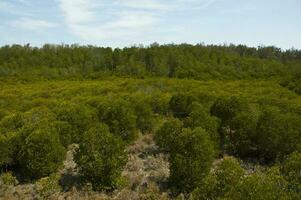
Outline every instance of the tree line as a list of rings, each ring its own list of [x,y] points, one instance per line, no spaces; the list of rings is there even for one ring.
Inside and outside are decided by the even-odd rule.
[[[22,46],[18,45],[4,46],[0,48],[0,76],[15,76],[27,74],[28,78],[36,77],[38,75],[45,78],[72,77],[88,77],[93,78],[101,76],[105,72],[109,74],[137,76],[139,77],[150,76],[175,77],[182,78],[192,78],[201,80],[216,79],[231,79],[285,77],[290,78],[296,74],[300,75],[301,51],[294,49],[284,51],[276,47],[263,47],[253,48],[242,45],[205,45],[201,44],[193,45],[186,44],[176,45],[172,44],[166,45],[160,45],[156,43],[146,47],[140,46],[126,47],[122,49],[116,48],[115,49],[109,48],[89,46],[69,45],[53,45],[47,44],[40,48],[28,45]]]

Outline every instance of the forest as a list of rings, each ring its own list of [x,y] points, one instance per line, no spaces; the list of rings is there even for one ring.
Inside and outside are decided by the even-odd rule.
[[[57,45],[47,44],[41,47],[14,45],[0,47],[0,199],[93,199],[108,200],[112,199],[163,200],[173,199],[178,200],[296,200],[301,198],[301,50],[293,49],[285,50],[272,46],[249,47],[242,45],[169,44],[165,46],[155,43],[148,46],[138,45],[121,49],[117,48],[73,45]]]

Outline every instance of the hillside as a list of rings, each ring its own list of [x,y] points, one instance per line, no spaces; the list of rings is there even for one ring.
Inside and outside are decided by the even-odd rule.
[[[90,46],[46,45],[40,48],[16,45],[0,47],[0,199],[153,199],[234,199],[262,199],[266,200],[291,199],[301,199],[301,89],[301,52],[295,49],[284,51],[275,47],[252,48],[240,45],[218,46],[192,45],[162,45],[154,44],[149,47],[135,47],[120,49],[103,48]]]

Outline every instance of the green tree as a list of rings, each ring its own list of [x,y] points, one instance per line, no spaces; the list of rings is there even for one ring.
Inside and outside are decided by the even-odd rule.
[[[207,131],[210,135],[213,141],[217,144],[219,144],[219,134],[218,136],[219,121],[217,118],[210,116],[210,114],[205,109],[202,104],[195,102],[191,104],[191,111],[188,117],[184,121],[184,126],[192,128],[201,127]]]
[[[105,105],[101,119],[104,122],[109,126],[110,132],[116,135],[121,137],[124,141],[130,142],[134,140],[137,136],[136,123],[136,117],[134,113],[134,111],[132,107],[128,101],[122,99],[118,99],[111,102],[110,101],[109,105]]]
[[[214,168],[204,179],[202,183],[192,194],[192,199],[205,200],[213,200],[218,199],[222,197],[228,192],[230,191],[238,185],[243,178],[245,173],[244,169],[241,167],[239,161],[233,157],[224,157],[223,160],[218,163]]]
[[[212,115],[218,117],[221,121],[218,131],[220,135],[220,146],[224,149],[229,149],[229,146],[231,142],[230,140],[235,131],[231,129],[230,124],[236,116],[244,111],[246,111],[248,106],[246,102],[245,102],[241,99],[237,97],[232,97],[228,98],[220,98],[215,101],[215,102],[211,107],[210,111]]]
[[[173,113],[174,116],[180,118],[187,117],[191,111],[191,106],[193,102],[197,100],[197,98],[192,95],[183,93],[181,93],[173,95],[169,103],[170,108]]]
[[[271,168],[266,172],[256,172],[248,176],[241,180],[239,184],[226,194],[222,199],[233,200],[239,200],[243,199],[248,200],[287,200],[299,199],[300,196],[298,194],[287,191],[288,185],[287,181],[280,175],[279,169],[275,168]]]
[[[3,134],[0,133],[0,166],[4,166],[4,169],[13,164],[15,160],[14,156],[16,149],[16,145],[15,147],[14,142],[16,135],[16,133],[14,132],[9,132],[11,133]]]
[[[183,128],[183,124],[179,119],[175,118],[172,118],[167,121],[166,121],[155,134],[155,140],[157,145],[162,149],[168,152],[171,152],[177,146],[174,146],[175,142],[177,139],[177,138],[181,133]]]
[[[89,126],[97,121],[97,116],[95,112],[91,109],[90,110],[87,106],[66,101],[61,101],[56,104],[53,110],[56,115],[57,120],[59,121],[68,122],[72,127],[73,131],[71,132],[72,134],[72,142],[79,142],[82,138],[81,139],[82,134]]]
[[[101,124],[91,128],[84,133],[83,139],[80,143],[79,148],[75,156],[75,160],[79,168],[84,181],[92,183],[94,190],[102,190],[113,189],[117,187],[120,183],[121,177],[121,172],[123,167],[127,161],[127,156],[125,151],[125,147],[123,142],[120,138],[110,134],[109,129],[106,125]]]
[[[18,162],[21,167],[22,165],[22,171],[24,176],[33,179],[37,179],[48,175],[56,171],[61,164],[64,158],[65,150],[63,146],[61,145],[58,133],[54,127],[43,125],[36,129],[31,133],[27,137],[22,145],[18,155]]]
[[[246,106],[246,103],[241,100],[240,98],[233,96],[234,97],[226,98],[220,98],[215,101],[211,108],[211,114],[221,119],[224,125],[226,123],[234,117],[240,112],[243,111]]]
[[[146,95],[142,94],[137,94],[139,95],[134,95],[131,97],[131,101],[133,106],[136,117],[136,124],[137,128],[141,130],[142,133],[150,132],[153,130],[154,126],[154,115],[151,107],[149,103],[148,104],[148,99],[144,97]]]
[[[251,157],[256,157],[258,152],[258,141],[260,136],[257,132],[257,127],[258,119],[261,113],[255,108],[254,108],[247,111],[238,113],[234,118],[229,121],[229,129],[224,129],[220,131],[223,131],[227,141],[227,148],[226,146],[227,151],[242,158]]]
[[[301,127],[301,120],[300,116],[290,113],[283,113],[279,111],[279,109],[272,107],[268,107],[264,109],[264,110],[258,121],[257,130],[257,138],[258,150],[261,156],[268,161],[272,161],[276,159],[283,160],[284,156],[291,153],[296,150],[297,146],[301,141],[300,133]]]
[[[197,128],[192,131],[189,129],[183,129],[180,135],[176,139],[174,150],[170,154],[169,163],[170,161],[170,177],[169,181],[176,191],[181,192],[187,193],[192,191],[201,185],[203,179],[208,173],[212,164],[215,154],[213,145],[209,135],[203,128]]]

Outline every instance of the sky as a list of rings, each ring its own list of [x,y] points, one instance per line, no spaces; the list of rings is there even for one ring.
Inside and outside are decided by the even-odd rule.
[[[195,44],[199,43],[212,44],[244,44],[249,46],[272,45],[285,49],[294,48],[301,49],[301,0],[0,0],[0,45],[13,44],[25,44],[29,43],[33,46],[40,46],[46,43],[57,44],[73,44],[121,47],[141,44],[146,45],[156,42],[161,44],[174,43],[186,43]]]

